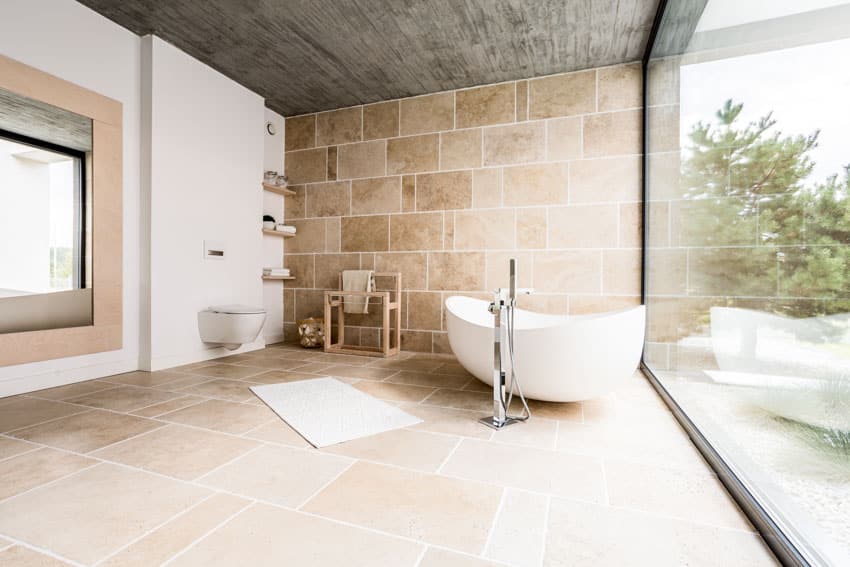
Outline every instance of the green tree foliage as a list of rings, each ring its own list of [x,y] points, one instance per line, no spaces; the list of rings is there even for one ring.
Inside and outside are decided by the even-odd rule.
[[[739,120],[743,104],[728,100],[717,113],[713,123],[698,122],[689,133],[689,144],[682,167],[682,182],[688,210],[683,213],[684,237],[693,245],[708,248],[692,256],[692,270],[696,270],[701,289],[691,291],[700,295],[720,295],[728,297],[769,297],[774,299],[761,307],[788,315],[805,317],[850,311],[850,166],[819,184],[807,180],[815,165],[809,154],[818,144],[819,130],[809,135],[787,136],[777,129],[772,113],[743,126]]]

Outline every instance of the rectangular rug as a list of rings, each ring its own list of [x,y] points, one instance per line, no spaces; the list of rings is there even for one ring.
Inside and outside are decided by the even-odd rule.
[[[345,383],[330,377],[275,384],[252,386],[251,390],[280,417],[314,447],[322,447],[420,423],[421,419],[412,416]]]

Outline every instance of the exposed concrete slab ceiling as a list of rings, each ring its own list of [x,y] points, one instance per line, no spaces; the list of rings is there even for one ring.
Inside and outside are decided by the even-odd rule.
[[[270,108],[286,116],[451,89],[640,60],[647,41],[658,0],[184,0],[164,2],[160,0],[80,0],[84,4],[140,35],[153,33],[265,97]]]

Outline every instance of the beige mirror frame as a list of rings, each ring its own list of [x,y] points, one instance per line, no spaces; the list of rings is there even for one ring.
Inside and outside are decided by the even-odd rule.
[[[93,325],[78,327],[0,334],[0,367],[122,349],[122,146],[122,104],[114,100],[34,68],[0,55],[0,88],[88,117],[92,120],[91,178],[87,190],[91,192],[91,228]]]

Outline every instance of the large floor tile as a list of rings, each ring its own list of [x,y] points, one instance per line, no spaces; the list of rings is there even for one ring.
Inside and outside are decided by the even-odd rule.
[[[437,475],[409,471],[387,466],[358,462],[305,505],[304,510],[328,517],[471,553],[478,554],[482,551],[501,496],[501,489],[476,482],[447,478]]]
[[[38,448],[38,446],[24,441],[0,436],[0,460],[4,459],[23,453],[31,451]]]
[[[61,400],[66,400],[99,391],[116,387],[115,384],[97,380],[90,380],[37,391],[32,393],[31,396],[40,398],[60,401]]]
[[[0,434],[84,411],[84,408],[59,402],[20,396],[17,396],[0,400]]]
[[[677,567],[688,565],[711,567],[776,565],[775,561],[758,535],[739,531],[698,525],[683,521],[656,517],[634,511],[564,500],[552,499],[550,509],[544,565],[548,567],[598,567],[632,565],[651,565],[655,567]]]
[[[42,448],[0,462],[0,501],[35,487],[68,475],[97,463],[96,460],[83,457],[69,453],[48,448]]]
[[[259,367],[264,369],[281,370],[289,370],[297,367],[303,365],[300,361],[277,357],[256,357],[249,361],[245,361],[237,363],[240,365],[255,367]]]
[[[753,531],[752,527],[716,477],[712,474],[615,461],[604,462],[611,506],[630,508],[681,519],[697,521],[705,524]]]
[[[252,400],[256,397],[249,388],[256,383],[248,381],[224,379],[216,379],[183,388],[178,391],[197,396],[202,396],[226,400],[236,402],[244,402]]]
[[[538,567],[542,565],[549,497],[511,489],[507,489],[504,494],[499,513],[497,517],[484,555],[492,559],[501,561],[516,567]]]
[[[465,376],[448,374],[440,374],[427,372],[405,371],[400,371],[387,379],[387,382],[435,388],[441,388],[462,389],[469,381],[469,377]]]
[[[595,502],[603,502],[605,497],[604,479],[601,461],[595,458],[527,447],[522,447],[489,442],[465,439],[452,455],[442,470],[443,474],[498,484],[503,486]]]
[[[334,364],[322,370],[323,374],[330,376],[352,378],[377,381],[382,381],[396,374],[399,371],[376,368],[368,366],[355,366],[344,364]]]
[[[563,403],[547,402],[536,400],[528,400],[529,408],[533,416],[560,421],[581,422],[583,418],[583,411],[581,403],[575,402],[567,402]],[[518,403],[516,409],[511,411],[519,411]]]
[[[235,365],[217,363],[213,363],[197,368],[192,368],[185,371],[190,374],[216,378],[243,379],[269,370],[263,367]]]
[[[421,545],[296,512],[261,504],[257,504],[246,510],[179,556],[169,565],[175,567],[245,566],[260,567],[301,566],[308,567],[372,567],[377,566],[414,567],[421,551]]]
[[[511,425],[495,432],[491,440],[499,442],[515,444],[553,450],[556,446],[558,423],[554,420],[538,418],[533,414],[529,420]]]
[[[399,429],[342,443],[323,449],[326,452],[361,459],[370,460],[428,472],[435,472],[445,460],[457,444],[458,439],[448,436],[416,431],[408,429]]]
[[[257,442],[228,435],[221,433],[177,425],[166,426],[95,452],[92,455],[102,459],[113,461],[185,480],[193,480],[228,462],[258,446]]]
[[[122,385],[117,387],[98,391],[66,400],[67,402],[101,409],[105,409],[122,412],[128,412],[177,398],[177,394],[157,390],[149,388]]]
[[[354,387],[368,394],[380,399],[392,401],[405,402],[419,402],[425,399],[435,390],[428,388],[383,382],[367,381],[355,383]]]
[[[278,418],[274,418],[269,422],[251,430],[244,434],[244,436],[253,439],[296,447],[306,448],[312,446],[292,428],[282,420]]]
[[[263,406],[236,403],[218,400],[210,400],[176,411],[161,415],[158,419],[220,431],[233,434],[241,434],[270,421],[274,414]]]
[[[448,361],[443,363],[438,367],[436,368],[434,372],[442,374],[451,374],[463,376],[470,378],[474,376],[469,372],[457,361]]]
[[[557,447],[560,450],[608,458],[700,470],[706,470],[707,466],[699,453],[682,430],[675,424],[663,419],[650,419],[619,422],[598,422],[576,423],[563,422],[559,423]]]
[[[75,452],[86,453],[129,438],[162,426],[159,422],[138,417],[99,410],[91,410],[84,413],[74,415],[13,432],[15,437]]]
[[[272,370],[261,374],[252,376],[249,380],[254,383],[270,384],[291,382],[323,377],[319,374],[297,371],[292,371]]]
[[[147,567],[161,564],[228,519],[250,505],[251,501],[227,494],[218,493],[212,496],[120,551],[101,564],[104,567]]]
[[[493,411],[493,397],[491,392],[482,392],[467,390],[439,389],[421,403],[425,405],[467,410],[478,412],[483,416],[487,414],[492,415]]]
[[[428,372],[436,370],[446,362],[439,360],[415,358],[402,359],[398,358],[392,359],[383,359],[371,363],[370,366],[379,368],[412,371],[423,371]]]
[[[188,395],[182,395],[168,401],[146,407],[130,412],[133,415],[152,418],[197,404],[206,400],[206,398]]]
[[[139,471],[108,464],[101,464],[0,503],[0,532],[81,563],[90,564],[114,552],[151,529],[204,498],[209,493],[204,489]]]
[[[71,564],[48,555],[40,553],[23,546],[17,545],[8,548],[0,552],[0,564],[9,567],[63,567],[71,565]]]
[[[431,406],[412,403],[401,403],[400,409],[423,420],[424,422],[410,427],[413,429],[484,439],[489,439],[493,434],[493,430],[478,422],[481,414],[476,412]]]
[[[442,549],[432,547],[428,549],[418,567],[496,567],[500,565],[506,565],[503,563],[495,563],[491,561],[468,555],[457,553]]]
[[[144,371],[136,371],[107,377],[107,381],[111,383],[144,387],[154,387],[185,379],[185,375],[177,372],[163,371],[148,372]]]
[[[229,492],[273,503],[295,508],[303,504],[321,488],[351,465],[351,460],[341,457],[323,454],[311,449],[306,450],[280,446],[267,445],[249,453],[201,478],[199,482],[205,485],[225,490]]]

